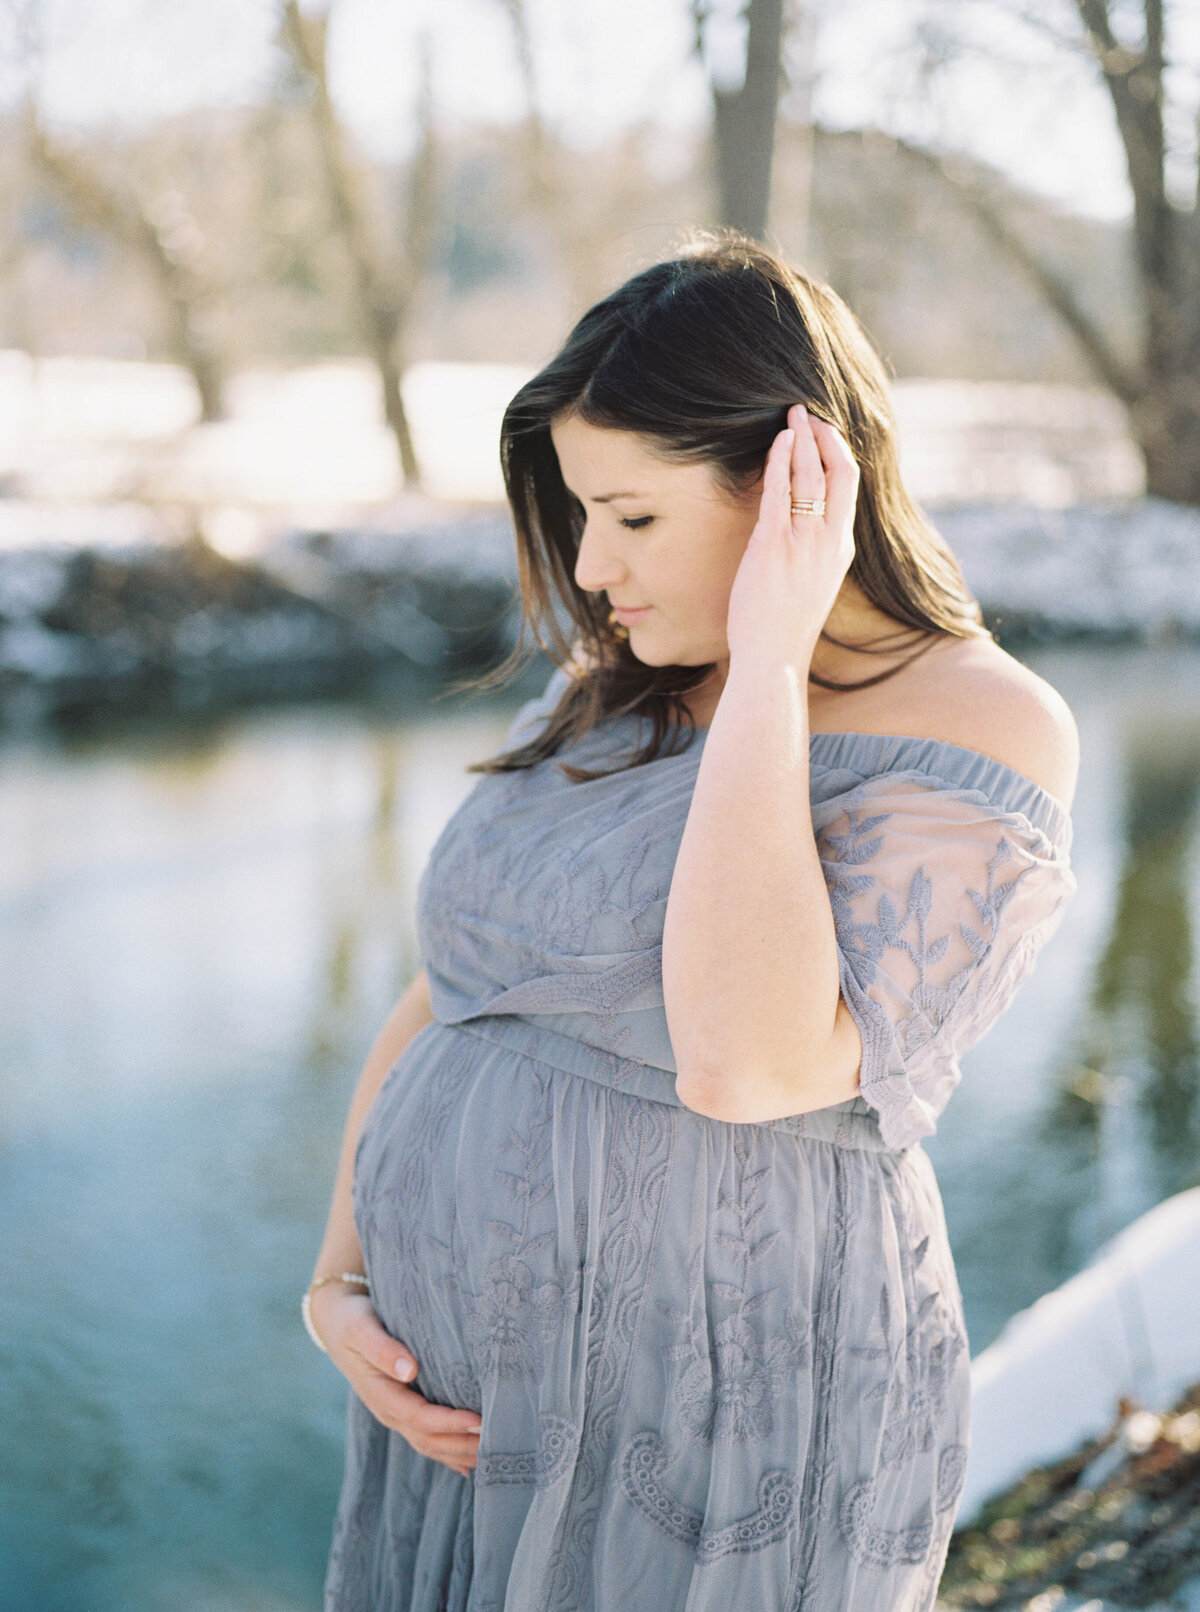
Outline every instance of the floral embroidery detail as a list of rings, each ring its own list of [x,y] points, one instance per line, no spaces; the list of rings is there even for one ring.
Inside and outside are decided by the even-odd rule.
[[[505,1150],[517,1153],[522,1167],[517,1171],[497,1167],[494,1173],[517,1204],[517,1224],[496,1217],[486,1222],[489,1231],[512,1244],[512,1250],[489,1261],[482,1290],[471,1295],[457,1281],[466,1309],[466,1340],[479,1380],[485,1382],[504,1376],[539,1380],[545,1373],[549,1350],[576,1303],[580,1285],[579,1269],[575,1266],[570,1281],[536,1281],[529,1259],[556,1237],[553,1227],[534,1235],[530,1228],[531,1212],[554,1193],[554,1180],[550,1157],[553,1104],[547,1077],[536,1074],[537,1095],[527,1135],[510,1128]]]
[[[923,1563],[932,1543],[932,1518],[898,1531],[875,1526],[873,1519],[877,1481],[870,1478],[854,1483],[844,1496],[839,1519],[843,1535],[854,1559],[862,1564],[882,1568],[891,1568],[901,1563],[916,1565]]]
[[[569,1472],[578,1444],[579,1429],[573,1421],[544,1412],[539,1419],[539,1433],[536,1451],[517,1452],[481,1451],[476,1470],[476,1481],[485,1485],[532,1485],[541,1490],[558,1481]]]
[[[689,1291],[733,1304],[734,1308],[714,1326],[712,1351],[708,1347],[703,1316],[695,1306],[689,1314],[660,1302],[658,1308],[672,1320],[691,1329],[688,1341],[664,1350],[665,1359],[689,1362],[678,1384],[679,1419],[692,1436],[703,1443],[736,1443],[762,1440],[774,1432],[776,1394],[786,1392],[809,1357],[808,1326],[789,1309],[770,1327],[761,1319],[756,1327],[752,1320],[777,1290],[773,1284],[751,1291],[752,1268],[764,1259],[781,1235],[778,1227],[763,1231],[771,1172],[766,1165],[750,1172],[751,1146],[750,1127],[733,1127],[734,1193],[719,1192],[718,1207],[732,1229],[717,1228],[712,1241],[733,1257],[725,1280],[705,1275],[703,1246],[695,1249],[689,1279]]]
[[[584,1595],[618,1413],[634,1361],[644,1294],[644,1274],[657,1250],[679,1125],[677,1110],[612,1093],[606,1116],[609,1134],[598,1234],[599,1256],[588,1319],[588,1340],[584,1384],[585,1415],[569,1491],[560,1521],[555,1551],[547,1571],[545,1606],[577,1606]]]
[[[934,1547],[934,1516],[902,1529],[888,1531],[873,1522],[878,1486],[876,1478],[867,1478],[854,1483],[843,1497],[839,1519],[842,1532],[853,1557],[859,1563],[885,1569],[901,1564],[918,1565],[927,1561]],[[934,1506],[938,1514],[948,1511],[957,1501],[965,1475],[967,1451],[963,1444],[951,1444],[941,1452],[938,1461]],[[948,1538],[949,1528],[942,1527],[938,1538]]]
[[[807,1346],[800,1324],[790,1312],[785,1321],[786,1334],[764,1344],[743,1314],[733,1313],[714,1328],[716,1366],[715,1379],[710,1357],[695,1358],[679,1382],[680,1419],[702,1442],[734,1443],[760,1440],[769,1436],[775,1427],[774,1403],[776,1391],[794,1379],[794,1371],[803,1363]]]
[[[540,1379],[546,1366],[546,1348],[560,1332],[570,1298],[562,1283],[548,1282],[536,1285],[530,1265],[514,1255],[504,1255],[489,1263],[484,1289],[471,1306],[468,1327],[468,1343],[481,1381],[505,1375]]]
[[[880,1289],[878,1326],[884,1342],[879,1346],[851,1346],[850,1353],[862,1359],[887,1361],[887,1377],[864,1394],[864,1401],[885,1400],[880,1456],[883,1466],[896,1467],[920,1453],[928,1453],[934,1446],[959,1358],[968,1345],[954,1313],[936,1288],[917,1299],[917,1270],[929,1252],[930,1239],[927,1234],[913,1251],[902,1242],[900,1250],[906,1297],[913,1308],[903,1339],[895,1346],[891,1341],[890,1297],[886,1281]]]
[[[557,1482],[569,1472],[578,1447],[579,1429],[575,1422],[544,1412],[539,1421],[539,1432],[535,1468],[535,1482],[539,1489]]]
[[[968,1451],[967,1445],[957,1443],[946,1446],[939,1458],[935,1504],[937,1511],[941,1513],[957,1506],[965,1480]]]
[[[535,1473],[535,1454],[531,1451],[509,1452],[480,1450],[476,1468],[476,1482],[482,1486],[515,1485],[533,1485]]]
[[[1076,884],[1066,853],[1021,815],[989,808],[979,791],[950,792],[933,776],[921,783],[881,775],[861,782],[836,800],[837,816],[817,831],[817,843],[838,939],[840,988],[863,1036],[861,1095],[878,1113],[884,1141],[899,1151],[930,1134],[960,1075],[956,1058],[1002,1013],[1054,929]],[[933,855],[945,860],[936,866],[943,893],[939,901],[926,860]]]
[[[978,964],[984,959],[996,935],[1003,910],[1011,898],[1023,873],[1001,885],[996,884],[996,872],[1013,854],[1006,838],[1001,836],[986,866],[987,888],[984,893],[969,888],[967,892],[987,932],[986,937],[966,922],[956,925],[971,954],[970,960],[940,985],[930,976],[930,965],[942,962],[951,944],[948,931],[931,940],[927,931],[933,908],[934,885],[923,864],[912,872],[903,917],[886,889],[878,893],[874,922],[857,918],[853,899],[880,884],[876,874],[845,872],[878,856],[885,840],[881,834],[863,838],[895,815],[891,811],[864,816],[847,805],[848,831],[844,834],[824,833],[823,844],[834,852],[834,859],[822,862],[839,941],[846,951],[874,965],[890,950],[907,955],[916,970],[917,982],[907,992],[914,1011],[893,1021],[897,1041],[904,1056],[913,1056],[944,1023]]]
[[[793,1473],[777,1468],[759,1476],[755,1511],[722,1528],[704,1532],[702,1515],[672,1497],[663,1480],[668,1462],[667,1450],[658,1432],[644,1428],[630,1439],[620,1457],[620,1479],[625,1494],[656,1526],[681,1543],[695,1548],[697,1562],[705,1565],[733,1552],[753,1552],[784,1536],[792,1519],[800,1487]]]
[[[632,1438],[621,1455],[620,1476],[623,1490],[647,1517],[672,1538],[693,1549],[699,1543],[703,1516],[671,1497],[661,1481],[667,1462],[667,1455],[658,1434],[651,1430],[643,1430]]]

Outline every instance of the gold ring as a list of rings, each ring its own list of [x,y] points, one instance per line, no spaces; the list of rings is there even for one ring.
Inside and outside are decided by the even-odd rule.
[[[824,516],[826,512],[826,503],[824,499],[816,499],[814,500],[792,500],[791,505],[791,514],[796,514]]]

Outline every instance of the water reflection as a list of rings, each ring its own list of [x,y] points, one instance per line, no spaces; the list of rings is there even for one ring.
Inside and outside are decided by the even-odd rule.
[[[1124,814],[1121,826],[1122,861],[1114,895],[1112,925],[1081,1012],[1077,1057],[1062,1069],[1058,1098],[1046,1111],[1046,1133],[1061,1146],[1076,1132],[1075,1159],[1097,1158],[1108,1110],[1131,1102],[1144,1125],[1156,1197],[1164,1197],[1197,1179],[1197,1096],[1200,1089],[1200,1033],[1193,983],[1196,959],[1193,931],[1194,870],[1190,862],[1200,802],[1200,736],[1191,724],[1164,729],[1144,720],[1127,734]]]
[[[404,863],[398,845],[406,747],[393,732],[372,733],[368,748],[371,802],[355,867],[326,882],[326,912],[320,927],[326,937],[326,956],[321,975],[321,989],[314,993],[312,1021],[308,1041],[308,1061],[315,1067],[329,1067],[344,1053],[361,999],[362,973],[372,962],[393,980],[397,997],[420,965],[410,924],[405,920],[416,894],[406,886]],[[382,956],[372,956],[373,945],[382,949]]]

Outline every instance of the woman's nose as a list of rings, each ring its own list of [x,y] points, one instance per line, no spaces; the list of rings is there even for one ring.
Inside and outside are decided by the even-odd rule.
[[[574,578],[578,586],[585,591],[599,591],[622,581],[626,573],[619,556],[606,546],[591,522],[585,525],[578,549],[574,570]]]

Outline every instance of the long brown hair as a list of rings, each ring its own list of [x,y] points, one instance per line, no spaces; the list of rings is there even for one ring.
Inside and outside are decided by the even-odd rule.
[[[855,552],[848,574],[872,603],[912,631],[920,647],[900,664],[857,683],[833,684],[809,670],[809,681],[837,691],[864,688],[892,676],[944,636],[990,636],[956,559],[904,490],[899,472],[895,428],[884,365],[852,313],[830,287],[805,275],[747,236],[724,231],[697,235],[675,256],[635,275],[583,314],[557,355],[516,393],[502,418],[500,459],[515,527],[524,621],[532,640],[572,678],[537,737],[467,770],[490,773],[531,767],[610,717],[637,713],[651,720],[651,738],[623,764],[631,768],[657,758],[687,723],[686,695],[710,677],[714,665],[652,667],[636,659],[622,631],[610,625],[606,599],[580,589],[573,578],[584,513],[565,488],[550,433],[552,420],[570,412],[592,425],[642,434],[657,453],[680,462],[708,462],[717,484],[737,495],[760,478],[767,453],[795,401],[840,430],[861,470],[854,527]],[[523,638],[494,671],[458,687],[492,688],[506,681],[534,652]],[[605,775],[559,762],[562,771],[575,780]],[[870,654],[896,652],[842,644],[822,630],[827,641]]]

